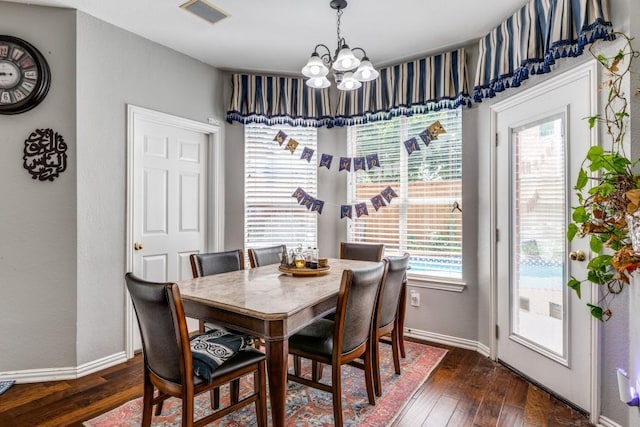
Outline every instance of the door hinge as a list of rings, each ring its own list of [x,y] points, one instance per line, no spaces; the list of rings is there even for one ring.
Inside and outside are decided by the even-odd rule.
[[[496,229],[495,232],[495,241],[498,242],[499,242],[499,229]]]
[[[497,147],[499,145],[498,134],[496,131],[495,138],[495,146]]]
[[[498,339],[499,337],[499,327],[496,323],[495,328],[495,338]]]

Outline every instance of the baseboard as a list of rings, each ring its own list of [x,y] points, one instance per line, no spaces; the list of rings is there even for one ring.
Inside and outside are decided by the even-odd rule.
[[[98,371],[124,362],[127,360],[125,352],[121,352],[75,367],[71,367],[44,369],[36,369],[8,372],[0,372],[0,381],[9,380],[14,380],[18,383],[28,383],[54,381],[76,379]]]
[[[619,424],[605,417],[601,416],[600,415],[597,426],[608,427],[624,427]]]
[[[428,341],[476,351],[486,357],[489,357],[490,353],[490,349],[485,345],[477,341],[470,340],[436,333],[409,328],[405,328],[404,333],[405,336]]]

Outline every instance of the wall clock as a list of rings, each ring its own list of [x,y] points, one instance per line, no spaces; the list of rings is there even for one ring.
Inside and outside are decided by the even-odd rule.
[[[43,55],[31,44],[19,38],[0,34],[0,114],[16,114],[30,110],[40,103],[46,95],[50,86],[50,72],[49,67]]]

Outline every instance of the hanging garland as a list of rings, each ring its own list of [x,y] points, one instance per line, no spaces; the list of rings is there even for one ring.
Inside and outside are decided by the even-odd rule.
[[[325,204],[325,201],[317,199],[310,195],[300,187],[298,187],[291,196],[297,199],[298,203],[312,212],[315,211],[321,214]],[[370,199],[371,202],[376,212],[382,207],[386,206],[385,199],[388,204],[395,197],[399,197],[397,193],[393,190],[391,186],[388,186],[378,194]],[[346,217],[352,219],[354,210],[358,218],[369,214],[366,202],[362,202],[354,205],[340,205],[340,217],[341,219]]]
[[[353,172],[371,170],[376,167],[381,167],[378,152],[364,156],[354,157],[340,157],[338,171],[350,171],[353,164]],[[322,213],[326,201],[317,199],[306,192],[299,186],[291,196],[297,199],[298,203],[312,212]],[[365,201],[352,205],[340,205],[340,218],[353,218],[354,210],[357,218],[370,215]],[[390,202],[395,197],[399,197],[390,185],[369,200],[376,212]],[[446,132],[440,122],[436,121],[418,134],[427,148],[432,140],[437,140],[439,135]],[[299,146],[298,140],[288,137],[286,132],[279,130],[273,139],[282,147],[293,155]],[[403,142],[409,156],[415,151],[420,151],[417,137],[413,137]],[[334,155],[322,153],[318,167],[325,167],[330,170]],[[304,146],[300,159],[310,163],[315,151],[314,149]],[[460,208],[454,205],[454,210]]]

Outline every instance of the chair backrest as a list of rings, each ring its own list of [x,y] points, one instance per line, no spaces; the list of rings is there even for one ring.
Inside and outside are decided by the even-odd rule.
[[[283,244],[274,246],[259,248],[249,248],[248,251],[250,266],[253,268],[266,265],[277,264],[281,262],[282,253],[286,253],[286,245]]]
[[[336,324],[334,334],[334,347],[342,349],[342,354],[346,354],[364,343],[370,338],[371,328],[377,306],[377,302],[383,281],[386,268],[386,264],[381,262],[376,265],[360,269],[346,270],[343,273],[338,299],[335,318]]]
[[[406,279],[406,273],[409,263],[409,254],[407,252],[402,256],[384,258],[388,265],[387,271],[385,279],[384,291],[381,298],[381,305],[379,315],[378,327],[382,327],[388,325],[395,320],[402,286]]]
[[[149,370],[162,379],[178,384],[183,384],[184,372],[188,369],[185,365],[191,363],[188,333],[178,286],[174,283],[159,283],[146,281],[137,277],[131,273],[127,273],[125,277],[127,287],[131,297],[139,326],[141,337],[145,364]]]
[[[382,258],[384,249],[384,244],[350,243],[352,242],[341,242],[340,247],[340,259],[347,259],[379,262]]]
[[[199,254],[192,254],[190,258],[193,276],[194,278],[206,276],[244,269],[244,259],[242,250],[237,249],[229,251]]]

